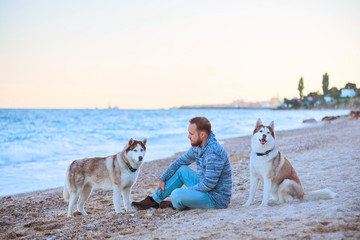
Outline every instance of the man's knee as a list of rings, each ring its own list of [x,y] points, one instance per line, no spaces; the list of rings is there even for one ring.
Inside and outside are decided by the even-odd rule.
[[[182,199],[183,193],[181,192],[185,189],[179,188],[176,189],[172,192],[170,197],[171,199],[171,201],[175,209],[182,209]]]
[[[185,173],[185,172],[189,171],[190,168],[188,166],[184,166],[184,165],[180,167],[177,171],[181,173]]]
[[[170,198],[171,196],[171,200],[176,200],[176,201],[180,200],[182,195],[181,192],[183,189],[179,188],[176,189],[172,192]]]

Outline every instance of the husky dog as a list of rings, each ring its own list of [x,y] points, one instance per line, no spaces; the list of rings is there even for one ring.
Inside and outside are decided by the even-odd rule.
[[[336,197],[336,194],[329,190],[325,189],[311,192],[307,194],[303,192],[303,187],[299,178],[295,170],[290,163],[278,149],[276,145],[274,129],[274,121],[268,126],[263,126],[261,119],[258,119],[256,125],[251,141],[250,168],[250,192],[248,200],[243,206],[249,206],[253,200],[260,180],[264,186],[263,199],[260,206],[267,206],[271,197],[273,198],[274,202],[278,204],[285,203],[289,197],[298,199],[313,200],[328,199]]]
[[[117,213],[123,212],[121,208],[121,193],[123,197],[124,206],[127,211],[133,211],[130,205],[129,199],[132,185],[135,183],[139,172],[138,170],[142,163],[145,155],[147,138],[141,141],[130,139],[128,143],[124,148],[122,152],[107,157],[97,158],[87,158],[73,161],[67,169],[66,178],[63,193],[64,199],[69,201],[68,212],[68,217],[73,217],[73,206],[77,200],[77,210],[83,215],[87,215],[84,209],[84,205],[90,194],[93,188],[113,189],[113,201],[116,214]]]

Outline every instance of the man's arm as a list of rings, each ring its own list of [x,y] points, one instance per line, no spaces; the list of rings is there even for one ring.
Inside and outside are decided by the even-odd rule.
[[[219,156],[213,153],[208,156],[207,155],[206,167],[206,171],[204,175],[204,179],[197,184],[189,188],[190,189],[202,192],[208,192],[215,188],[216,185],[222,173],[224,166],[225,161]]]
[[[169,167],[163,174],[160,178],[163,182],[165,182],[170,179],[181,166],[185,165],[189,165],[195,161],[195,156],[193,147],[189,149],[188,152],[183,155],[171,164]]]

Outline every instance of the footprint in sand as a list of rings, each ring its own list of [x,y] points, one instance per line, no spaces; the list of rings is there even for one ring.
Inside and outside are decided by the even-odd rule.
[[[27,224],[23,225],[26,228],[32,228],[36,231],[45,231],[55,229],[59,229],[64,225],[54,221],[49,221],[51,222],[31,222]]]

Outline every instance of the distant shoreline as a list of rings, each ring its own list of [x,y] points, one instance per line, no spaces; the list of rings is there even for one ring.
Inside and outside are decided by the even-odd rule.
[[[202,110],[200,109],[209,110],[350,110],[355,110],[358,108],[302,108],[286,108],[264,107],[208,107],[204,106],[198,107],[185,106],[183,107],[162,108],[146,109],[133,109],[111,108],[0,108],[0,110],[108,110],[131,111],[150,111],[165,110],[163,111],[172,110]]]
[[[277,108],[263,107],[231,107],[209,107],[203,106],[205,107],[184,107],[174,108],[177,109],[201,109],[212,110],[212,109],[216,110],[220,109],[231,110],[240,110],[244,109],[249,110],[255,109],[253,110],[278,110]]]

